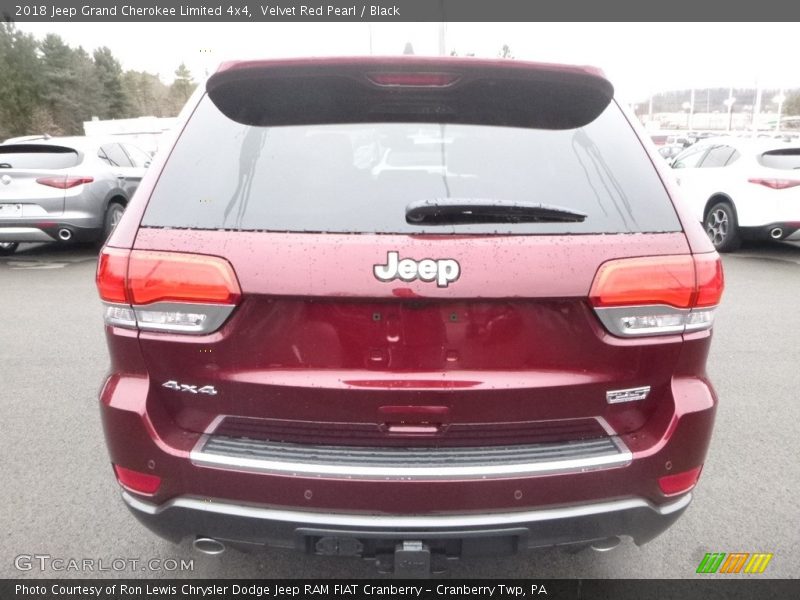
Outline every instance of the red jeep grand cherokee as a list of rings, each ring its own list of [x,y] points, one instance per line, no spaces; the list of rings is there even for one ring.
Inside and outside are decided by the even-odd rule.
[[[565,544],[613,545],[626,535],[641,545],[666,530],[688,506],[707,452],[717,401],[705,371],[713,318],[724,285],[720,261],[697,221],[673,197],[658,164],[615,100],[612,86],[597,69],[502,60],[402,57],[235,62],[223,64],[186,106],[175,144],[155,162],[100,257],[97,280],[103,302],[112,369],[99,397],[107,442],[124,501],[141,523],[175,542],[191,535],[200,551],[220,552],[228,545],[294,548],[317,554],[389,558],[400,575],[428,572],[431,556],[456,557]]]

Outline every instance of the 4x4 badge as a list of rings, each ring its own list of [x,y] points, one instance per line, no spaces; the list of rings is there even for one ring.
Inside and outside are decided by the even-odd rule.
[[[170,380],[162,384],[162,387],[178,391],[187,392],[194,394],[201,394],[216,395],[217,391],[214,386],[209,385],[198,387],[197,385],[181,384],[174,380]]]
[[[437,287],[446,287],[452,282],[458,279],[460,275],[460,265],[455,259],[423,259],[419,261],[409,258],[400,259],[398,251],[389,251],[386,264],[376,264],[373,268],[374,276],[381,281],[387,282],[397,279],[408,282],[418,279],[425,282],[436,281]]]

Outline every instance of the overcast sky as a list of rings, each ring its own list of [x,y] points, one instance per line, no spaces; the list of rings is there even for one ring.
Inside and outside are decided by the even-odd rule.
[[[488,23],[447,23],[446,28],[446,49],[488,57],[497,55],[504,43],[510,46],[515,58],[540,61],[591,64],[603,68],[623,101],[637,102],[656,92],[688,87],[753,87],[757,83],[766,88],[800,87],[800,70],[797,65],[800,24],[796,23]],[[209,23],[19,23],[19,28],[42,38],[48,32],[57,33],[71,45],[84,47],[88,51],[107,45],[126,68],[157,73],[169,83],[177,65],[184,61],[198,80],[221,60],[236,58],[337,55],[400,54],[407,41],[412,43],[416,54],[429,55],[438,53],[438,23],[343,23]]]

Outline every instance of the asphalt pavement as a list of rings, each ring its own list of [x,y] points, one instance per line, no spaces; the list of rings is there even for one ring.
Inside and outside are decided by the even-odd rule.
[[[155,537],[137,523],[122,504],[107,456],[97,408],[97,393],[108,365],[99,301],[93,283],[97,250],[86,246],[67,247],[26,245],[12,257],[0,257],[0,550],[0,577],[130,577],[355,578],[376,576],[372,565],[357,559],[329,559],[271,550],[248,555],[231,550],[216,558],[195,553],[188,542],[176,546]],[[648,545],[638,548],[627,539],[613,552],[571,554],[554,549],[525,553],[514,558],[466,560],[451,565],[449,577],[526,578],[691,577],[706,552],[770,552],[775,554],[763,577],[800,577],[800,345],[800,244],[751,245],[724,259],[727,289],[718,314],[708,371],[720,397],[715,434],[694,502],[676,525]],[[71,569],[69,559],[93,561],[94,571]],[[192,568],[179,569],[180,561],[193,560]]]

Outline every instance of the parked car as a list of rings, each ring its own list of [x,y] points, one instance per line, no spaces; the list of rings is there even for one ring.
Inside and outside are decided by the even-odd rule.
[[[612,549],[625,535],[642,545],[668,528],[689,506],[710,442],[717,400],[705,368],[715,310],[724,287],[720,259],[697,221],[672,199],[632,122],[613,98],[613,87],[598,69],[516,61],[408,57],[227,62],[189,100],[171,150],[160,154],[99,257],[97,277],[112,367],[99,396],[109,455],[126,505],[144,525],[173,542],[189,537],[200,552],[272,546],[317,554],[363,557],[400,576],[425,574],[441,559],[565,545]]]
[[[116,141],[79,137],[41,139],[0,144],[0,254],[12,254],[21,242],[44,242],[103,241],[112,231],[137,187],[151,159],[148,155],[133,145]]]
[[[667,137],[666,141],[666,145],[679,145],[685,148],[689,146],[694,143],[694,139],[689,137],[686,135],[672,135]]]
[[[670,164],[674,158],[683,151],[685,147],[681,144],[670,144],[661,146],[657,149],[658,153]]]
[[[49,134],[33,134],[35,135],[20,136],[18,137],[8,138],[1,143],[6,144],[29,142],[53,139]]]
[[[718,251],[725,252],[737,250],[743,239],[762,240],[800,240],[800,145],[767,138],[741,138],[732,137],[702,140],[675,158],[672,164],[676,177],[684,196],[696,218],[703,223],[709,237]]]

